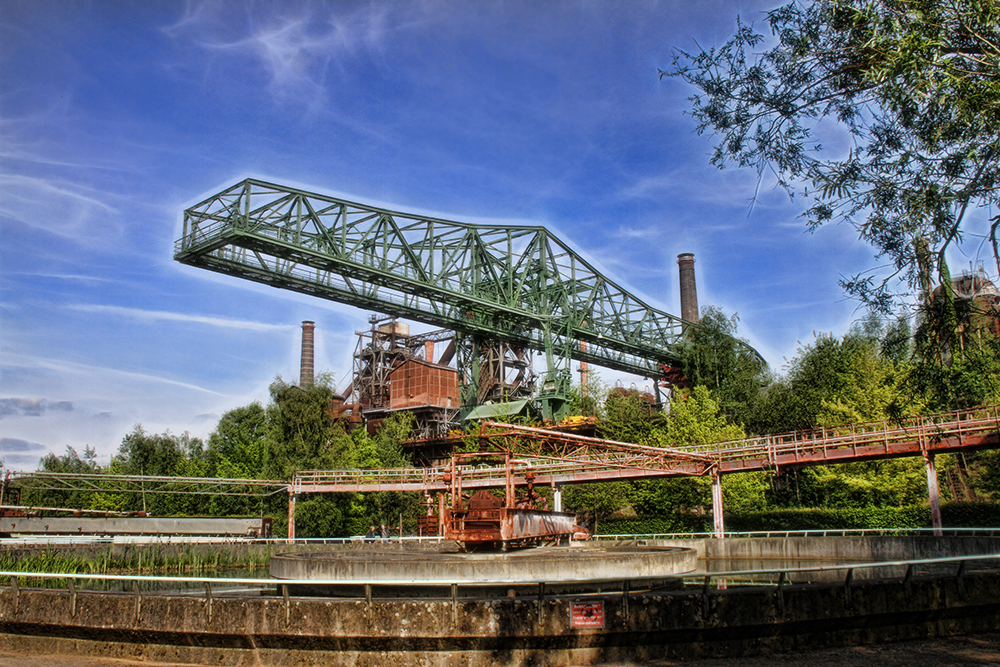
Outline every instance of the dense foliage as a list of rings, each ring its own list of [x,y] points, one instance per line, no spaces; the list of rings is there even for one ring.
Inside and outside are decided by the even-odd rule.
[[[801,348],[779,377],[734,346],[724,347],[721,363],[706,354],[720,332],[735,337],[737,320],[706,308],[708,334],[690,345],[692,375],[702,380],[691,388],[675,391],[670,405],[658,407],[638,391],[607,387],[594,377],[580,406],[596,411],[598,435],[613,440],[665,447],[697,444],[709,448],[753,434],[828,427],[867,421],[894,420],[940,410],[1000,402],[999,372],[983,378],[982,369],[1000,369],[997,341],[983,335],[977,352],[946,366],[922,359],[906,319],[866,316],[841,337],[821,333]],[[405,413],[386,420],[373,436],[364,429],[349,431],[328,412],[332,393],[326,379],[305,390],[277,380],[272,385],[269,405],[254,403],[225,412],[205,444],[189,435],[149,434],[139,425],[126,435],[108,467],[98,466],[93,449],[44,457],[40,467],[48,471],[286,480],[299,469],[399,468],[409,465],[400,443],[408,439],[413,424]],[[760,472],[724,476],[722,482],[727,525],[732,530],[885,527],[922,525],[927,499],[925,468],[919,457],[812,467],[782,473]],[[711,528],[711,481],[706,477],[574,485],[563,488],[563,506],[596,532],[697,532]],[[287,527],[287,497],[283,492],[265,499],[234,496],[198,496],[45,491],[26,494],[21,503],[41,506],[146,511],[154,515],[270,515],[279,536]],[[411,533],[425,508],[418,494],[382,493],[374,494],[318,494],[297,499],[296,532],[301,537],[356,536],[381,523]],[[994,517],[979,506],[996,508],[1000,499],[1000,452],[984,451],[937,457],[942,499],[947,502],[946,525],[968,525]],[[469,437],[467,450],[479,450],[479,438]]]
[[[691,112],[702,131],[717,137],[713,164],[755,168],[761,180],[771,173],[788,191],[809,201],[804,216],[809,230],[834,221],[851,225],[889,269],[846,278],[842,285],[873,312],[841,337],[820,332],[777,375],[737,335],[738,319],[710,306],[686,337],[681,368],[691,387],[676,391],[668,405],[658,407],[638,392],[604,387],[593,374],[589,386],[574,388],[571,404],[578,414],[597,416],[599,437],[665,447],[696,444],[708,448],[750,435],[832,427],[1000,403],[1000,342],[994,334],[997,314],[956,293],[945,257],[979,225],[1000,273],[1000,8],[996,0],[798,0],[767,14],[768,35],[738,21],[736,35],[721,47],[679,54],[661,77],[677,77],[697,89]],[[329,376],[320,376],[311,388],[274,381],[267,406],[254,403],[225,412],[206,444],[188,435],[150,434],[136,424],[106,468],[97,464],[93,449],[44,457],[41,469],[56,472],[289,480],[297,470],[408,466],[401,444],[412,430],[407,415],[392,416],[371,436],[364,428],[350,431],[329,413],[333,393]],[[739,530],[918,526],[928,524],[924,465],[918,458],[730,475],[722,479],[729,528]],[[711,528],[711,492],[708,478],[577,485],[564,489],[564,506],[599,532],[697,532]],[[26,492],[22,505],[144,511],[159,515],[270,515],[279,535],[287,525],[286,498],[282,493],[265,499],[117,493],[99,490]],[[320,495],[299,498],[296,519],[300,536],[339,536],[364,533],[370,525],[412,526],[423,500],[409,493]],[[1000,525],[1000,451],[937,457],[946,525]],[[846,147],[829,149],[819,143],[821,134]],[[479,439],[469,436],[463,447],[475,452]]]
[[[922,359],[907,319],[869,316],[856,323],[843,337],[820,333],[790,360],[782,376],[773,376],[734,357],[714,371],[695,375],[703,383],[677,393],[666,410],[654,413],[637,392],[611,392],[600,404],[600,435],[610,439],[661,446],[719,443],[757,434],[832,427],[853,423],[898,420],[917,415],[1000,402],[1000,372],[980,372],[1000,362],[995,341],[987,331],[980,331],[975,365],[968,354],[945,368],[938,359]],[[906,526],[919,526],[911,513],[894,514],[889,510],[919,506],[928,500],[925,465],[919,457],[812,467],[777,474],[762,472],[726,476],[722,479],[725,511],[737,519],[760,516],[762,523],[777,529],[785,517],[815,516],[826,527],[884,527],[894,516]],[[649,521],[659,527],[654,532],[706,531],[712,523],[710,480],[706,478],[674,478],[666,480],[579,486],[565,493],[566,506],[582,515],[590,527],[604,534]],[[1000,498],[1000,452],[988,451],[936,457],[943,501],[984,501],[992,508]],[[709,327],[721,327],[734,336],[736,319],[728,318],[708,309]],[[689,367],[712,369],[713,360],[706,360],[705,347],[691,346],[699,356]],[[793,527],[813,527],[806,519],[797,519]],[[732,386],[742,387],[739,400],[733,400]],[[814,514],[799,514],[809,507]],[[977,514],[983,520],[995,515]]]
[[[974,225],[990,215],[989,238],[999,273],[998,235],[1000,194],[1000,5],[993,0],[802,0],[774,9],[767,16],[770,36],[738,21],[736,35],[723,46],[691,53],[680,52],[662,76],[678,77],[697,89],[691,112],[701,131],[716,135],[714,164],[756,168],[760,177],[774,173],[784,187],[810,201],[805,216],[810,230],[833,220],[852,225],[877,256],[889,260],[888,276],[860,275],[844,280],[846,290],[887,314],[899,296],[922,295],[934,270],[946,285],[945,251],[960,243]],[[847,147],[827,149],[820,142],[820,136]]]
[[[399,444],[407,438],[411,427],[409,415],[402,414],[387,418],[373,437],[364,428],[350,432],[328,413],[333,394],[329,378],[320,376],[313,387],[302,389],[277,379],[270,387],[271,400],[266,409],[257,402],[225,412],[206,444],[186,434],[149,434],[139,424],[124,437],[118,451],[105,468],[97,465],[94,451],[88,447],[83,457],[70,447],[63,456],[47,455],[41,462],[40,469],[55,472],[100,472],[123,475],[289,480],[297,470],[402,467],[409,464]],[[111,491],[34,491],[26,492],[21,501],[24,505],[122,511],[143,511],[155,516],[271,516],[276,536],[287,531],[288,497],[283,492],[264,498],[230,495],[119,493]],[[300,497],[296,507],[296,535],[303,537],[341,536],[366,533],[370,525],[398,526],[401,520],[410,529],[420,508],[415,494],[389,493],[385,494],[324,494]]]
[[[832,509],[803,508],[791,509],[779,509],[755,512],[725,512],[726,530],[735,532],[792,531],[926,529],[931,527],[930,509],[926,503],[918,505]],[[711,514],[678,512],[670,515],[644,518],[625,517],[606,520],[600,527],[600,534],[607,535],[667,534],[680,533],[711,533],[713,521]],[[965,528],[994,527],[1000,525],[1000,505],[992,503],[949,502],[941,504],[943,523],[947,528]]]

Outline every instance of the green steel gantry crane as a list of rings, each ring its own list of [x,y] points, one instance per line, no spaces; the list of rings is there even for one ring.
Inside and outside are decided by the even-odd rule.
[[[567,409],[571,358],[655,379],[679,363],[684,330],[692,324],[648,305],[608,279],[564,243],[540,226],[478,225],[391,211],[249,178],[184,211],[183,237],[176,242],[175,260],[187,264],[455,331],[458,338],[457,365],[461,376],[463,416],[476,405],[480,351],[491,340],[544,352],[546,367],[538,396],[545,419],[557,421]]]

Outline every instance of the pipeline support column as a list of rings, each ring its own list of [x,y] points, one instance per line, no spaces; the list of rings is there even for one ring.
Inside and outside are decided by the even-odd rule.
[[[939,494],[938,479],[934,457],[932,453],[924,452],[924,456],[926,469],[929,501],[931,511],[932,525],[935,536],[943,536],[943,524],[941,514]]]
[[[720,539],[724,537],[723,502],[721,480],[721,474],[717,471],[712,472],[712,506],[714,525],[714,536]]]
[[[295,508],[297,496],[293,491],[291,486],[289,486],[289,499],[288,522],[288,543],[290,544],[294,543],[295,537]]]

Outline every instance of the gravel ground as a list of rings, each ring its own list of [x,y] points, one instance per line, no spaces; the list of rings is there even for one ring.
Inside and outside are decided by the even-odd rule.
[[[810,667],[979,667],[987,665],[1000,665],[1000,632],[970,636],[881,644],[870,646],[842,648],[745,658],[696,660],[692,661],[652,663],[664,666],[680,665],[684,667],[778,667],[806,665]],[[5,652],[0,647],[0,667],[177,667],[173,664],[59,655],[17,655]]]
[[[695,660],[657,663],[664,666],[679,665],[686,667],[788,667],[804,665],[811,667],[978,667],[986,665],[1000,665],[1000,632],[994,633],[942,638],[929,640],[884,643],[875,645],[828,649],[745,658]]]

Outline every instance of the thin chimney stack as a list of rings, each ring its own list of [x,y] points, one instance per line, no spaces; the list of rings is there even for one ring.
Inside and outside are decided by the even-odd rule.
[[[681,319],[696,324],[699,320],[699,312],[694,267],[695,261],[693,253],[682,253],[677,256],[677,262],[679,266],[679,274]]]
[[[313,321],[302,321],[302,340],[300,374],[300,380],[299,387],[306,388],[313,386],[314,378],[314,333],[315,325]]]

